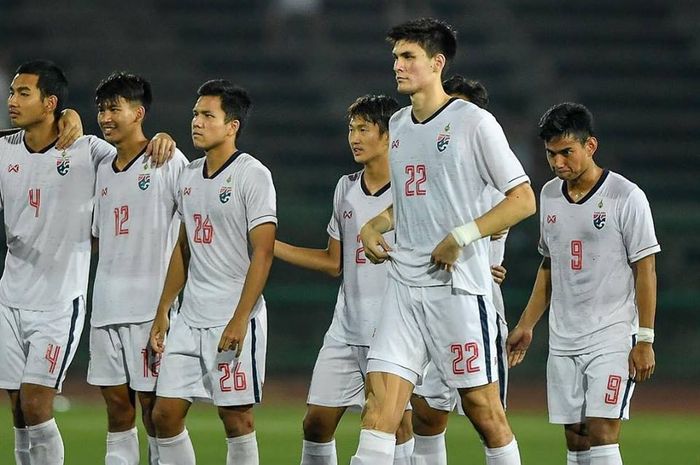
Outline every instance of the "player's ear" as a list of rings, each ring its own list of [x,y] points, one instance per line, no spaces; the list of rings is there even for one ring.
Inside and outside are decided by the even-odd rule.
[[[590,136],[586,141],[584,145],[588,153],[592,156],[596,151],[598,146],[598,142],[597,140],[594,136]]]
[[[137,122],[141,122],[144,120],[146,113],[145,107],[141,105],[140,105],[138,106],[137,106],[135,111],[136,115],[136,120]]]
[[[46,97],[43,100],[44,107],[48,114],[49,113],[54,113],[55,109],[57,108],[58,102],[58,97],[54,95],[50,95]]]
[[[445,68],[446,63],[446,59],[445,55],[441,53],[437,53],[433,58],[433,71],[439,73],[437,74],[441,74],[443,69]]]
[[[236,119],[232,119],[231,121],[227,123],[228,129],[228,135],[230,136],[236,136],[240,127],[240,120]]]

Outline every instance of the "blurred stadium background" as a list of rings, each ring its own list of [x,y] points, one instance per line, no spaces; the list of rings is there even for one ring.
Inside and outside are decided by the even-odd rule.
[[[278,192],[279,238],[306,246],[324,246],[334,187],[339,175],[357,170],[347,147],[345,109],[359,94],[386,92],[408,105],[408,99],[395,94],[390,49],[383,35],[393,23],[427,14],[444,19],[458,30],[460,43],[457,58],[449,70],[480,80],[490,89],[491,109],[503,126],[513,148],[531,176],[536,192],[550,176],[536,129],[538,118],[551,104],[570,99],[586,104],[596,116],[600,143],[598,163],[623,174],[646,190],[653,210],[662,251],[657,260],[659,291],[656,338],[657,369],[653,381],[637,390],[641,405],[673,406],[699,415],[700,375],[700,243],[696,238],[700,223],[699,153],[700,141],[700,2],[693,0],[592,0],[566,3],[559,0],[211,0],[123,0],[118,2],[25,0],[21,2],[0,1],[0,88],[6,89],[18,64],[33,58],[50,58],[65,68],[71,85],[70,105],[81,113],[87,133],[100,134],[94,116],[93,91],[100,79],[117,69],[144,74],[154,85],[154,105],[145,125],[149,132],[168,131],[190,159],[202,156],[193,150],[188,129],[197,87],[207,79],[225,77],[249,89],[255,108],[238,146],[258,157],[272,170]],[[271,382],[304,389],[333,310],[338,281],[276,262],[265,293],[270,315],[268,372]],[[540,258],[536,250],[537,220],[531,217],[511,233],[506,252],[507,279],[503,287],[510,321],[513,326],[528,297]],[[511,392],[515,399],[534,396],[517,403],[545,413],[543,386],[547,339],[546,321],[537,331],[535,344],[523,366],[513,372]],[[86,336],[69,376],[76,384],[83,380],[88,358]],[[8,125],[5,112],[0,110],[0,127]],[[3,424],[1,438],[9,438],[9,425]],[[700,434],[697,420],[690,425]]]

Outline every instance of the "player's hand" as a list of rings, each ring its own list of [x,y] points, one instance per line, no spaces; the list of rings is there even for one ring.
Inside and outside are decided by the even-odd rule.
[[[457,242],[452,234],[448,233],[446,237],[435,247],[431,254],[431,263],[435,265],[439,268],[449,272],[453,271],[453,266],[459,257],[462,249]]]
[[[533,335],[533,329],[517,325],[508,335],[506,344],[509,366],[511,368],[521,363],[532,341]]]
[[[236,350],[236,357],[239,357],[242,351],[244,339],[247,331],[248,324],[248,320],[239,321],[241,319],[234,316],[229,322],[222,333],[218,346],[218,352],[232,350]]]
[[[635,345],[630,352],[629,359],[629,376],[634,379],[635,382],[642,382],[650,378],[654,372],[655,368],[655,354],[651,343],[644,343],[640,342]]]
[[[506,276],[507,270],[506,268],[500,265],[493,265],[495,266],[491,266],[491,271],[492,277],[495,283],[499,285],[501,285],[503,281],[504,281]]]
[[[169,328],[169,320],[168,315],[161,317],[156,316],[152,325],[149,338],[151,347],[155,353],[162,354],[165,348],[165,338]]]
[[[377,264],[381,263],[390,258],[388,253],[392,250],[385,240],[382,234],[367,223],[361,229],[360,236],[364,249],[365,255],[372,263]]]
[[[61,112],[61,115],[58,121],[58,139],[55,146],[56,150],[64,150],[68,148],[79,138],[84,135],[82,123],[80,116],[75,110],[70,109],[66,109]]]
[[[496,241],[502,238],[508,233],[509,229],[507,228],[494,234],[490,236],[490,240],[492,241]]]
[[[145,153],[146,157],[150,157],[152,163],[159,167],[163,165],[171,159],[174,153],[176,147],[176,143],[170,135],[166,133],[157,133],[149,142]]]

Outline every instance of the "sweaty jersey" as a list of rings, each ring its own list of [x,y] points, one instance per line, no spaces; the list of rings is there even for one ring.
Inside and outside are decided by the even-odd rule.
[[[491,114],[471,103],[458,99],[452,99],[423,123],[415,121],[410,106],[400,110],[392,116],[389,126],[391,140],[390,157],[396,239],[396,245],[391,255],[390,273],[393,278],[409,286],[431,286],[450,285],[471,294],[485,295],[491,292],[488,237],[478,240],[464,248],[451,273],[439,269],[430,263],[431,252],[454,228],[474,220],[490,209],[490,199],[483,193],[489,185],[503,193],[529,180],[520,163],[511,150],[500,126]]]
[[[585,197],[575,203],[568,195],[565,181],[554,179],[545,184],[541,192],[540,237],[539,250],[542,255],[551,258],[552,291],[549,317],[551,354],[560,355],[587,353],[626,340],[637,331],[638,323],[633,272],[630,264],[661,250],[656,238],[651,211],[646,197],[640,188],[620,175],[605,170],[599,181]]]
[[[236,151],[217,172],[207,178],[206,173],[205,156],[193,161],[185,168],[180,176],[178,210],[185,225],[191,255],[180,314],[189,326],[203,328],[226,325],[232,317],[239,301],[250,263],[248,248],[248,232],[257,226],[266,223],[277,224],[275,191],[270,172],[262,163],[247,153]],[[262,295],[251,313],[251,319],[264,307]]]
[[[365,257],[359,234],[361,227],[368,221],[389,207],[392,201],[389,183],[374,194],[370,194],[363,180],[363,171],[340,177],[335,190],[333,214],[327,228],[329,236],[342,242],[342,283],[339,290],[332,322],[328,332],[335,340],[351,345],[359,345],[368,346],[381,310],[381,302],[386,286],[387,268],[385,264],[374,265]],[[384,237],[391,246],[391,241],[388,234]]]
[[[7,250],[4,272],[0,281],[0,303],[9,307],[40,311],[63,310],[67,303],[87,292],[89,267],[91,252],[91,224],[96,167],[101,160],[115,151],[110,144],[94,136],[83,136],[65,151],[56,150],[53,144],[37,153],[31,151],[24,142],[25,130],[0,139],[0,207],[4,209]]]
[[[153,167],[142,153],[120,171],[116,166],[116,154],[103,160],[98,168],[93,226],[93,235],[99,238],[99,259],[93,293],[92,326],[96,327],[114,324],[145,322],[154,318],[172,251],[178,234],[180,222],[177,213],[177,183],[180,173],[188,162],[186,157],[177,149],[171,160],[159,168]]]

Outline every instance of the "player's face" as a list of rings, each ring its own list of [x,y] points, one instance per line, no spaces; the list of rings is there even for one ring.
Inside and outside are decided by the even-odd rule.
[[[8,99],[8,108],[10,120],[14,127],[26,128],[44,120],[52,115],[56,104],[56,97],[54,96],[43,98],[38,85],[39,76],[31,74],[17,74],[12,81],[10,88],[10,93]]]
[[[397,83],[397,91],[403,94],[411,95],[432,84],[435,79],[439,79],[442,68],[441,66],[437,66],[436,57],[429,57],[424,49],[418,43],[401,40],[396,42],[392,51],[394,59],[394,70]]]
[[[590,137],[583,142],[574,136],[567,135],[545,142],[545,147],[549,166],[556,176],[565,181],[571,181],[576,179],[580,176],[593,165],[593,155],[597,147],[597,141],[594,137]]]
[[[193,116],[191,126],[193,143],[196,148],[208,151],[227,142],[230,138],[235,135],[237,127],[237,120],[226,123],[226,115],[221,105],[220,97],[216,96],[200,96],[193,109]]]
[[[103,102],[98,105],[97,121],[102,131],[104,137],[109,143],[117,144],[131,137],[140,126],[145,112],[142,106],[128,101],[122,97],[118,97],[116,100]]]
[[[349,125],[348,140],[355,161],[364,165],[382,156],[387,156],[389,145],[389,137],[388,132],[382,133],[379,126],[375,123],[370,122],[359,116],[351,118]]]

